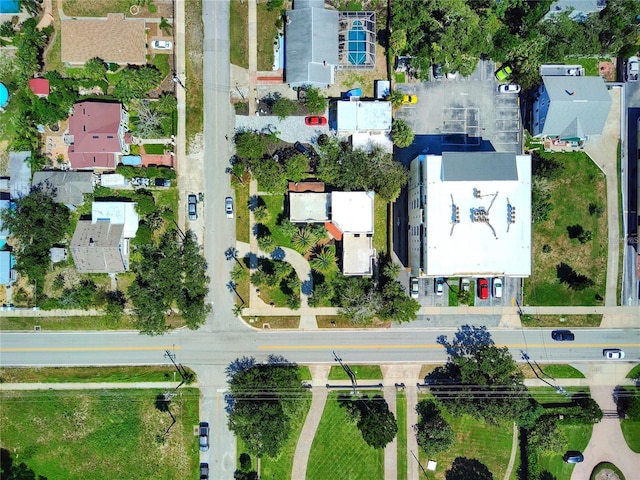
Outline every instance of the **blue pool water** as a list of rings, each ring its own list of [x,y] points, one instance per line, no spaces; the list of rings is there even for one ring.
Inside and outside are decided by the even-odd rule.
[[[0,0],[0,14],[5,13],[19,13],[20,9],[19,0]]]
[[[350,63],[354,65],[361,65],[365,63],[366,59],[366,33],[358,20],[353,23],[353,28],[348,33],[348,52],[349,50],[348,58]]]
[[[0,83],[0,107],[4,107],[7,104],[9,96],[8,90],[4,84]]]

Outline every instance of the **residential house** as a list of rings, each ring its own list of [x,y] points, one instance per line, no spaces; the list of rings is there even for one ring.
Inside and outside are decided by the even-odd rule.
[[[528,277],[531,273],[531,156],[502,152],[445,152],[440,155],[419,155],[410,163],[410,178],[408,188],[409,246],[408,262],[413,277],[484,277],[499,276]]]
[[[546,75],[542,77],[543,83],[538,89],[533,107],[531,131],[535,137],[548,138],[556,138],[563,141],[584,142],[591,136],[601,135],[608,116],[612,101],[610,94],[603,79],[598,76],[572,76]]]
[[[324,223],[328,231],[339,244],[342,252],[341,261],[343,274],[347,276],[372,276],[376,252],[373,246],[374,220],[374,192],[332,192],[328,193],[312,192],[289,192],[289,199],[290,220],[295,223]]]
[[[34,173],[33,180],[33,185],[40,185],[44,188],[50,189],[53,193],[53,197],[56,202],[64,204],[72,209],[84,203],[84,194],[88,194],[93,192],[94,182],[94,176],[93,172],[74,171],[40,171]]]
[[[9,185],[11,199],[17,199],[29,195],[31,188],[31,168],[28,161],[31,156],[31,151],[22,151],[20,152],[10,152],[9,165],[10,176]]]
[[[129,265],[128,250],[128,245],[123,236],[124,224],[116,225],[108,221],[93,222],[89,220],[79,220],[70,244],[70,250],[77,270],[81,273],[120,273],[126,271]]]
[[[61,58],[64,63],[74,66],[82,65],[92,58],[99,58],[109,63],[140,65],[146,64],[147,43],[145,19],[141,18],[128,18],[122,13],[109,13],[106,18],[88,17],[63,19],[61,23]]]
[[[551,19],[553,16],[568,12],[570,18],[575,21],[580,22],[585,22],[590,15],[598,13],[606,7],[606,0],[556,0],[550,7],[544,19]]]
[[[92,205],[92,223],[104,221],[108,221],[113,224],[124,225],[123,236],[127,240],[135,237],[139,224],[139,216],[136,210],[137,203],[133,202],[94,201]]]
[[[392,124],[392,106],[390,102],[377,100],[362,100],[353,97],[348,100],[341,100],[331,103],[329,111],[330,118],[335,125],[336,133],[340,136],[350,136],[353,148],[360,149],[371,152],[376,146],[391,154],[393,150],[393,142],[390,136]]]
[[[29,87],[33,94],[39,97],[44,98],[48,97],[50,91],[50,87],[49,80],[45,78],[32,78],[28,82]]]
[[[120,155],[129,153],[129,148],[123,139],[128,126],[128,114],[121,103],[84,101],[74,105],[73,112],[69,119],[68,134],[65,135],[65,142],[68,146],[68,156],[71,169],[113,169],[117,166]]]
[[[8,286],[12,284],[16,280],[17,276],[16,272],[13,268],[15,264],[15,259],[11,251],[4,250],[0,250],[0,285]]]

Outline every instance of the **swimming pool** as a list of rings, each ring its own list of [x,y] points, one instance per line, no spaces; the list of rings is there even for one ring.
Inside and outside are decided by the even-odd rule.
[[[4,107],[8,102],[9,95],[8,90],[4,84],[0,82],[0,107]]]
[[[19,13],[20,9],[19,0],[0,0],[0,14],[5,13]]]
[[[366,33],[364,30],[360,21],[353,21],[353,28],[348,33],[348,58],[350,63],[354,65],[363,65],[366,61]]]

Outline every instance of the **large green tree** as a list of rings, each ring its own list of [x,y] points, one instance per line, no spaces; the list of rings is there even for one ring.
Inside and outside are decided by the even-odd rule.
[[[162,77],[162,73],[154,66],[146,65],[138,67],[132,66],[123,69],[119,74],[118,79],[114,88],[113,95],[121,100],[126,101],[136,98],[143,98],[147,96],[147,92],[160,84]]]
[[[30,194],[14,200],[14,208],[5,209],[0,213],[4,226],[9,232],[12,238],[18,242],[15,248],[18,271],[28,276],[32,281],[42,279],[49,268],[50,264],[49,250],[53,245],[62,241],[69,229],[70,221],[70,213],[67,207],[54,201],[50,189],[38,186],[32,188]],[[44,282],[38,281],[37,289],[40,293],[44,286]]]
[[[417,443],[427,455],[433,455],[445,450],[454,443],[455,436],[451,426],[442,415],[436,403],[432,400],[425,399],[418,402],[416,409],[418,416],[418,422],[415,428]]]
[[[227,369],[230,400],[228,423],[230,430],[243,440],[247,452],[259,456],[277,457],[291,430],[291,419],[300,413],[301,400],[305,393],[303,389],[298,366],[279,356],[270,356],[266,363],[257,364],[252,358],[241,358],[234,361]]]
[[[383,448],[395,438],[398,428],[396,419],[392,412],[388,410],[388,404],[382,396],[378,395],[371,398],[364,394],[363,396],[358,398],[342,397],[339,399],[340,405],[346,408],[351,418],[356,421],[357,426],[361,433],[364,441],[371,447],[379,449]]]

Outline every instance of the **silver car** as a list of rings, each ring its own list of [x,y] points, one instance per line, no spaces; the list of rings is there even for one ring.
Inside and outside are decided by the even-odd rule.
[[[232,219],[234,218],[233,200],[232,197],[226,197],[225,202],[225,209],[226,217]]]

